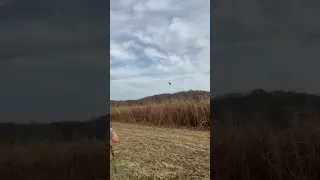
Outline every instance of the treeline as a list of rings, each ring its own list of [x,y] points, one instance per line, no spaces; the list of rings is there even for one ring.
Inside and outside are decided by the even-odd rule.
[[[121,106],[136,106],[147,105],[157,103],[161,103],[168,102],[168,100],[186,99],[190,99],[196,101],[200,101],[204,98],[206,98],[210,97],[210,92],[197,90],[190,90],[188,91],[183,91],[171,94],[170,93],[160,94],[155,95],[146,97],[136,100],[131,100],[117,101],[111,100],[110,102],[110,106],[116,106],[114,107]]]
[[[231,126],[235,128],[239,128],[258,125],[257,126],[261,127],[261,125],[277,130],[285,129],[291,127],[298,127],[304,125],[311,125],[320,122],[320,96],[305,93],[278,91],[266,92],[262,89],[257,89],[245,94],[236,93],[222,96],[211,99],[211,104],[213,111],[211,114],[216,124]]]
[[[245,128],[250,126],[265,127],[276,130],[281,130],[292,127],[299,127],[307,125],[313,125],[320,122],[320,96],[303,93],[279,91],[267,92],[261,89],[257,89],[246,94],[236,93],[212,98],[210,104],[212,108],[210,115],[213,117],[214,125],[219,125],[237,128]],[[4,142],[11,143],[15,142],[50,141],[70,141],[84,139],[93,139],[106,140],[106,129],[110,125],[106,114],[89,121],[79,122],[58,122],[47,124],[24,124],[0,123],[0,142]],[[201,101],[193,100],[194,101],[178,101],[181,102],[188,102],[188,104],[177,104],[174,108],[167,103],[157,106],[152,103],[143,108],[135,106],[135,108],[127,108],[123,106],[112,110],[113,114],[112,116],[115,121],[121,116],[119,121],[128,122],[148,121],[153,122],[165,122],[172,124],[179,122],[183,125],[182,120],[193,122],[189,125],[196,126],[191,124],[195,122],[200,122],[201,126],[210,126],[211,123],[203,123],[203,118],[194,119],[199,116],[199,113],[208,112],[210,107],[204,105],[202,109],[198,112],[193,106],[203,104]],[[181,98],[187,98],[196,99],[200,99],[204,97],[208,97],[209,93],[202,91],[189,91],[177,93],[174,97]],[[164,94],[145,98],[147,99],[168,102],[168,98],[173,98],[172,96]],[[160,106],[165,108],[165,111],[159,111]],[[204,117],[209,116],[205,113]],[[179,114],[178,112],[185,112]],[[191,102],[195,105],[190,104]]]
[[[107,115],[95,118],[89,121],[76,122],[72,121],[67,122],[65,121],[51,123],[45,124],[35,124],[37,123],[29,124],[22,124],[4,123],[0,123],[0,143],[17,143],[15,142],[24,143],[28,143],[37,141],[49,141],[53,142],[58,141],[72,141],[77,140],[90,139],[105,140],[107,136],[106,134],[106,130],[109,125],[107,119]]]

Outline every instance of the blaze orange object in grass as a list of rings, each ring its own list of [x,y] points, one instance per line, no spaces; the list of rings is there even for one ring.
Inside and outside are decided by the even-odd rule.
[[[110,141],[114,143],[115,143],[119,142],[119,138],[116,132],[110,127]]]

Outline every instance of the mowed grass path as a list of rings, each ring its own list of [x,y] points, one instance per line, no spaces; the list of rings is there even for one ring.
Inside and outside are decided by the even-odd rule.
[[[210,135],[209,131],[196,131],[183,129],[161,128],[150,127],[142,125],[137,125],[118,123],[113,123],[113,127],[120,137],[120,143],[113,144],[113,148],[115,151],[115,159],[111,163],[111,180],[142,179],[185,179],[183,180],[192,179],[194,180],[199,179],[203,180],[210,179]]]

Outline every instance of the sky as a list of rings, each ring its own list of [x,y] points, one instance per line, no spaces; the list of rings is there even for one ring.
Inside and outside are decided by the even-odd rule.
[[[199,90],[210,91],[210,0],[204,0],[118,0],[116,1],[110,1],[110,98],[113,100],[120,100],[137,99],[157,94],[180,92],[178,91]],[[171,87],[168,82],[171,82]]]
[[[312,0],[307,1],[297,0],[285,0],[281,1],[275,0],[243,0],[239,1],[229,0],[217,0],[212,2],[212,19],[211,44],[212,51],[211,64],[211,95],[221,94],[233,92],[246,92],[256,88],[262,88],[268,91],[275,90],[289,90],[319,94],[320,90],[320,85],[319,81],[320,73],[319,69],[320,65],[319,57],[320,53],[320,14],[318,8],[320,5],[320,1]]]
[[[320,20],[319,1],[283,0],[244,0],[240,1],[228,0],[202,0],[123,0],[111,1],[109,13],[109,1],[101,0],[46,0],[0,0],[0,122],[7,121],[15,122],[36,121],[81,120],[108,113],[108,100],[136,99],[156,94],[190,90],[210,90],[211,96],[233,92],[245,92],[257,88],[268,90],[292,90],[311,93],[319,93],[320,62],[318,58],[320,54]]]
[[[108,112],[109,96],[109,32],[108,1],[102,0],[70,0],[66,1],[60,0],[0,0],[0,118],[0,122],[19,122],[42,121],[40,122],[67,120],[86,120],[93,116],[104,115]]]

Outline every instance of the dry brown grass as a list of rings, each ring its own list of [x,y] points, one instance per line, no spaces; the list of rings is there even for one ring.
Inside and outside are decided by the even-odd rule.
[[[268,180],[316,180],[320,179],[320,130],[319,126],[309,127],[303,127],[288,129],[277,133],[271,132],[263,128],[255,127],[249,127],[245,129],[241,129],[237,130],[227,127],[215,126],[211,137],[214,143],[213,148],[214,161],[216,162],[216,179],[223,180],[247,180],[251,179]]]
[[[174,100],[159,104],[155,103],[143,106],[125,107],[114,107],[110,110],[114,128],[120,136],[120,143],[114,145],[116,158],[111,164],[111,179],[117,180],[136,179],[209,179],[209,165],[210,135],[208,131],[200,131],[196,129],[208,129],[210,125],[209,120],[209,99],[204,99],[199,102],[188,100]],[[235,129],[214,123],[214,130],[211,137],[214,141],[213,154],[216,166],[213,172],[217,180],[287,180],[320,180],[320,124],[309,126],[302,125],[278,132],[273,132],[262,126],[243,127]],[[0,147],[0,179],[21,180],[38,180],[89,180],[95,178],[105,179],[107,171],[107,144],[103,142],[95,142],[84,142],[45,144],[31,144],[27,146],[9,147]]]
[[[209,131],[195,131],[190,129],[208,129],[209,125],[209,99],[197,102],[190,100],[174,100],[159,104],[151,104],[146,106],[124,107],[111,108],[111,118],[122,123],[114,123],[114,127],[120,136],[121,142],[114,146],[116,158],[112,165],[111,172],[112,179],[117,179],[121,180],[130,179],[209,179]],[[5,144],[0,145],[0,179],[9,180],[82,180],[105,179],[109,170],[107,166],[109,162],[107,162],[107,142],[89,141],[78,141],[76,142],[57,142],[53,143],[47,142],[40,142],[11,146],[12,143]],[[139,125],[131,125],[127,122],[138,124],[147,124],[155,126],[178,127],[188,127],[190,130],[184,129],[154,128],[149,126]]]
[[[0,147],[0,179],[7,180],[83,180],[106,179],[108,171],[107,166],[108,162],[107,161],[107,143],[103,142],[96,142],[93,141],[89,142],[58,143],[49,144],[51,143],[38,143],[26,145],[17,145],[13,147]]]
[[[120,143],[112,145],[115,151],[115,159],[111,164],[111,179],[114,180],[149,179],[159,179],[168,180],[170,179],[201,180],[210,179],[210,133],[207,131],[199,131],[183,129],[165,128],[159,128],[142,125],[136,125],[120,123],[114,123],[113,125],[120,137]]]
[[[114,145],[116,159],[111,163],[111,179],[115,180],[138,179],[197,179],[210,179],[210,135],[209,131],[198,131],[201,130],[208,130],[210,126],[210,102],[208,98],[197,101],[189,99],[168,100],[162,103],[152,103],[140,106],[123,106],[111,108],[111,120],[115,130],[119,133],[121,143]]]
[[[208,130],[210,126],[210,101],[209,96],[208,98],[204,98],[199,101],[197,101],[190,99],[176,99],[168,100],[162,103],[151,103],[147,105],[137,106],[129,106],[111,107],[111,114],[110,112],[111,121],[114,122],[114,121],[128,123],[138,123],[148,125],[167,127],[179,127],[195,128],[201,130],[205,129]]]
[[[254,126],[248,126],[235,129],[231,127],[214,124],[214,130],[211,137],[214,143],[213,148],[213,155],[216,165],[213,172],[217,180],[253,180],[257,179],[264,180],[284,180],[288,179],[297,180],[320,180],[320,132],[319,123],[309,126],[301,124],[297,127],[275,132],[271,131],[262,123]],[[115,145],[117,159],[112,163],[111,175],[112,179],[151,179],[155,178],[164,179],[207,179],[209,175],[209,134],[201,134],[205,131],[191,131],[180,129],[154,128],[140,125],[136,126],[119,123],[115,123],[115,129],[119,132],[122,143]],[[204,100],[198,104],[190,100],[185,101],[179,100],[165,103],[131,107],[115,107],[111,109],[111,120],[114,121],[145,124],[160,126],[177,127],[183,126],[192,128],[205,129],[209,128],[209,123],[203,123],[209,120],[209,101]],[[207,138],[206,142],[196,142]]]

